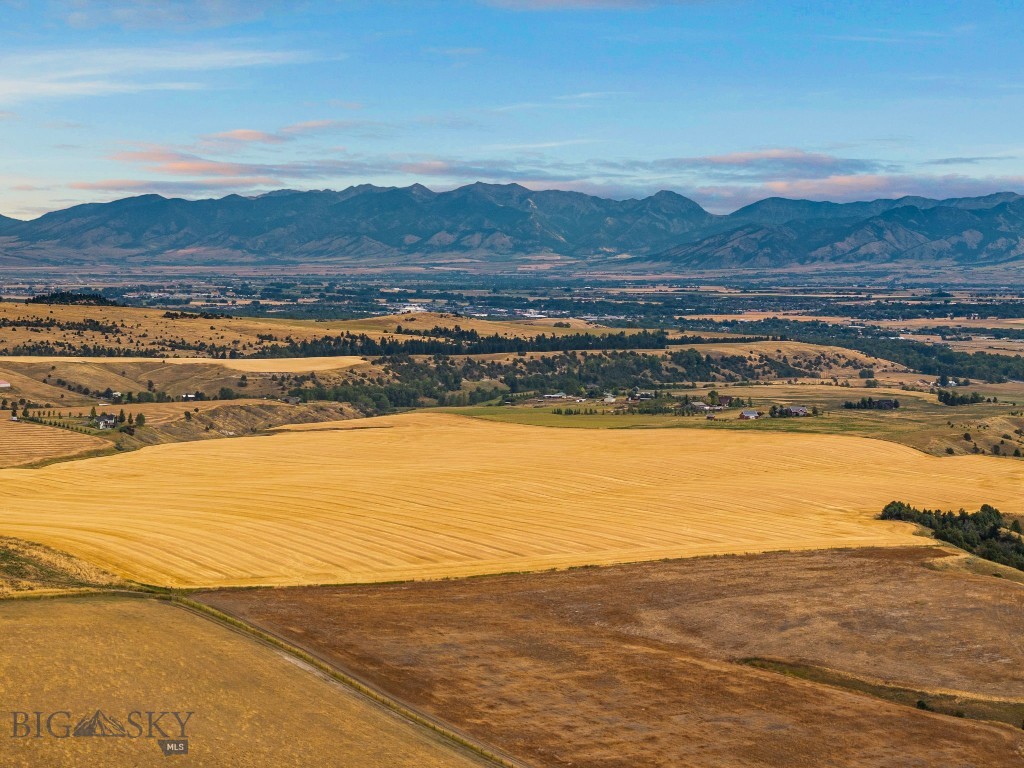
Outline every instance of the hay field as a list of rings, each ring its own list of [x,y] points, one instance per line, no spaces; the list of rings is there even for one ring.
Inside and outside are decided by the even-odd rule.
[[[603,333],[619,331],[577,319],[553,318],[495,321],[449,314],[425,312],[323,322],[277,318],[235,317],[207,319],[199,317],[164,317],[165,310],[153,308],[38,305],[0,301],[0,317],[14,324],[0,329],[0,350],[39,343],[42,335],[49,344],[73,346],[96,345],[123,349],[129,354],[144,358],[177,353],[182,343],[234,348],[249,353],[267,344],[265,336],[273,336],[280,340],[290,337],[298,341],[338,334],[347,331],[377,337],[393,334],[397,324],[418,330],[428,330],[436,326],[471,328],[485,335],[497,333],[516,336],[557,335],[584,332]],[[56,321],[58,326],[39,334],[38,325]],[[101,323],[103,328],[82,328],[87,320]],[[568,322],[571,328],[555,328],[554,322]]]
[[[9,420],[9,412],[0,412],[0,467],[14,467],[54,458],[67,457],[112,447],[108,441],[95,437],[49,426],[23,422],[13,422]]]
[[[929,543],[905,525],[874,520],[882,505],[896,497],[921,506],[975,506],[985,502],[1010,510],[1020,507],[1024,462],[969,456],[938,459],[895,444],[849,437],[690,430],[564,430],[495,423],[438,413],[413,413],[398,416],[302,426],[268,437],[157,446],[131,454],[87,460],[33,471],[0,471],[0,533],[60,548],[120,575],[147,583],[183,586],[333,583],[440,577],[734,552]]]
[[[550,336],[583,333],[618,333],[623,330],[627,333],[636,332],[628,329],[612,329],[595,323],[574,318],[535,318],[515,320],[494,320],[475,317],[460,316],[448,313],[426,312],[407,313],[379,316],[350,320],[321,323],[325,328],[371,334],[394,334],[397,326],[416,331],[426,331],[435,327],[450,328],[458,326],[464,330],[474,330],[483,335],[500,334],[504,336],[527,338],[543,334]],[[568,323],[570,327],[554,327],[555,322]]]
[[[5,712],[7,730],[0,742],[0,764],[6,767],[61,766],[65,768],[139,768],[177,764],[258,768],[314,765],[353,768],[466,768],[481,764],[441,743],[431,734],[413,726],[279,652],[210,621],[170,605],[139,599],[92,598],[0,602],[0,622],[18,642],[0,656],[0,669],[6,709],[72,713],[72,724],[99,709],[128,729],[129,738],[48,738],[10,738],[10,712]],[[186,724],[189,756],[167,760],[153,738],[133,738],[128,712],[194,712]],[[160,722],[171,736],[181,735],[171,714]],[[58,715],[55,727],[67,722]]]
[[[219,359],[188,357],[117,357],[43,356],[0,356],[0,364],[77,363],[106,366],[117,370],[126,365],[141,363],[156,363],[178,365],[211,365],[247,373],[301,373],[343,369],[353,367],[367,362],[364,358],[356,356],[315,357],[299,358],[253,358]]]

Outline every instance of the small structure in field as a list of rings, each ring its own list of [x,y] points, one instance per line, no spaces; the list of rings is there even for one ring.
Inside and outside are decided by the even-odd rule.
[[[97,419],[97,428],[101,430],[113,429],[117,428],[118,420],[116,416],[108,414],[102,414]]]
[[[543,395],[543,398],[548,399],[564,399],[569,396],[563,392],[559,392],[554,394],[547,394]]]
[[[792,417],[806,417],[811,415],[811,411],[805,406],[788,406],[783,409],[784,415]]]
[[[0,380],[0,389],[4,389],[12,387],[11,383],[5,380]]]
[[[756,420],[760,417],[760,413],[755,410],[743,410],[739,415],[739,419],[744,420]]]
[[[718,403],[721,407],[726,408],[731,408],[734,398],[733,396],[723,395],[718,395]]]

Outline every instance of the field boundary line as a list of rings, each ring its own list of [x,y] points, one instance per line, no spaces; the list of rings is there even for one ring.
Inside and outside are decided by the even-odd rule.
[[[227,612],[181,595],[157,595],[155,599],[166,600],[181,608],[263,642],[298,659],[353,691],[420,727],[424,728],[461,749],[472,753],[502,768],[534,768],[530,764],[489,745],[425,712],[414,706],[403,701],[316,653],[292,642],[278,634],[251,624]]]

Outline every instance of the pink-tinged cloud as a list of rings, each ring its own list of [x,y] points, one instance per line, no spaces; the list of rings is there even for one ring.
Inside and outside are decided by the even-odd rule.
[[[148,166],[151,171],[166,174],[186,176],[213,176],[236,177],[253,175],[253,169],[260,167],[251,164],[237,163],[210,160],[186,153],[160,148],[142,150],[124,151],[114,154],[113,159],[120,162],[139,163]]]
[[[276,144],[286,141],[286,137],[279,134],[249,129],[237,129],[208,135],[202,138],[210,142],[217,142],[243,144],[256,143]]]
[[[842,202],[875,198],[895,198],[911,195],[919,195],[933,197],[956,197],[973,196],[1024,188],[1024,176],[1012,176],[979,178],[953,174],[936,176],[924,175],[864,175],[833,176],[828,178],[768,182],[761,186],[763,191],[776,196],[829,200]]]
[[[211,190],[224,191],[246,190],[278,186],[282,184],[281,180],[269,177],[232,177],[221,179],[206,179],[199,181],[161,181],[134,179],[113,179],[91,182],[73,182],[67,185],[70,189],[111,192],[150,192],[180,194],[193,194]]]

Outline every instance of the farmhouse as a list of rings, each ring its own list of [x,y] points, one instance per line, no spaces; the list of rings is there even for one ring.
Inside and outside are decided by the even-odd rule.
[[[755,410],[743,410],[739,415],[739,419],[744,420],[757,420],[760,416],[759,412]]]
[[[723,395],[718,395],[718,401],[719,405],[725,408],[731,407],[734,399],[733,396]]]
[[[102,414],[97,419],[97,428],[101,430],[112,429],[116,429],[118,421],[116,416],[108,414]]]
[[[804,417],[812,415],[810,411],[806,406],[788,406],[783,409],[783,413],[785,416],[798,417]]]

